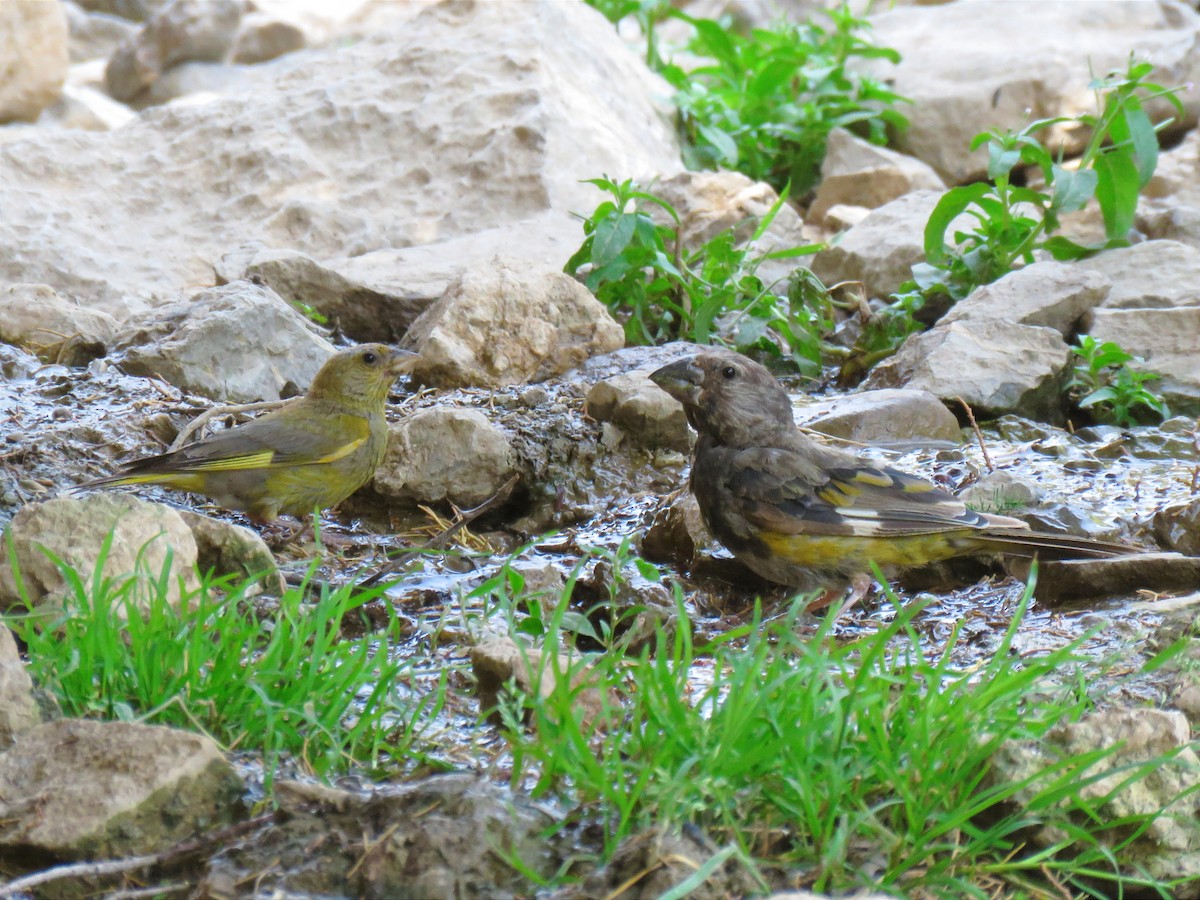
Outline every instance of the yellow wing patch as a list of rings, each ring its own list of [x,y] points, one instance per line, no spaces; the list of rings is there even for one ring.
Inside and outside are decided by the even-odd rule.
[[[330,463],[344,458],[353,452],[366,442],[367,438],[363,437],[343,445],[331,454],[316,460],[317,463]]]
[[[197,472],[206,472],[265,468],[270,467],[276,452],[272,450],[265,450],[257,453],[229,457],[200,462],[188,462],[186,466],[187,470]]]

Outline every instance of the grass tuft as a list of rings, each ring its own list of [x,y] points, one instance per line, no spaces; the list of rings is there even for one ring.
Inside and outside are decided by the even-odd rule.
[[[30,675],[57,699],[66,715],[137,721],[201,730],[229,749],[262,751],[269,785],[281,754],[293,755],[307,770],[324,777],[357,765],[377,767],[415,756],[423,723],[437,714],[444,699],[445,683],[431,696],[415,702],[401,696],[410,663],[389,646],[401,638],[399,623],[389,604],[384,628],[355,639],[342,639],[341,626],[381,592],[306,583],[286,591],[269,614],[261,614],[247,596],[255,581],[206,580],[174,606],[167,598],[170,560],[159,575],[116,579],[104,575],[104,554],[89,579],[56,559],[68,587],[60,608],[47,612],[26,600],[27,614],[5,620],[28,646]]]
[[[1039,657],[1023,658],[1009,651],[1031,597],[1028,591],[992,660],[974,672],[957,671],[950,663],[954,640],[938,657],[926,657],[912,623],[922,604],[896,605],[895,619],[878,633],[845,645],[832,640],[830,616],[813,637],[799,634],[802,597],[785,616],[766,623],[761,617],[705,646],[695,646],[681,598],[677,629],[637,655],[603,654],[589,660],[593,676],[585,684],[557,678],[554,692],[513,697],[502,711],[514,754],[514,784],[536,780],[534,794],[554,797],[577,811],[571,819],[602,817],[605,858],[628,836],[648,827],[699,826],[763,869],[785,870],[792,884],[828,892],[870,887],[941,896],[985,897],[1014,891],[1046,897],[1082,893],[1140,890],[1139,896],[1170,896],[1170,886],[1121,867],[1122,852],[1148,828],[1157,813],[1109,822],[1095,812],[1101,801],[1081,792],[1113,773],[1101,765],[1118,747],[1047,758],[1041,771],[1017,784],[989,780],[990,760],[1009,741],[1037,741],[1062,722],[1078,720],[1090,704],[1077,679],[1063,686],[1062,674],[1086,662],[1078,653],[1081,640]],[[1122,768],[1125,783],[1152,775],[1171,755]],[[587,709],[579,694],[599,681],[606,706],[599,717]],[[1054,846],[1036,850],[1025,843],[1033,830],[1047,828],[1062,836]],[[695,678],[698,671],[712,672],[707,685]]]

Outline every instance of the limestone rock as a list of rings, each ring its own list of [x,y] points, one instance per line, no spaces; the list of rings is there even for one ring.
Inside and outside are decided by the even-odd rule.
[[[356,341],[380,341],[392,343],[400,340],[417,317],[445,288],[454,276],[448,274],[437,295],[429,296],[418,288],[415,292],[405,291],[403,279],[388,278],[395,270],[388,265],[383,284],[374,284],[369,276],[365,278],[355,275],[353,261],[321,263],[298,251],[266,249],[259,247],[235,251],[223,259],[217,273],[222,280],[257,279],[298,308],[310,307],[328,319],[331,325]]]
[[[24,592],[34,604],[59,602],[66,586],[58,568],[44,551],[49,551],[89,581],[111,533],[112,539],[106,555],[104,573],[117,587],[131,578],[158,579],[169,557],[172,571],[167,581],[169,600],[178,601],[181,593],[197,586],[195,570],[197,550],[193,534],[176,511],[166,505],[144,502],[128,494],[96,492],[82,497],[62,497],[21,507],[9,523],[3,535],[19,566]],[[9,565],[0,567],[0,611],[21,605],[22,592]]]
[[[1161,309],[1095,309],[1088,318],[1087,332],[1099,342],[1113,341],[1142,361],[1129,362],[1130,368],[1158,373],[1162,378],[1147,383],[1147,387],[1163,396],[1174,413],[1200,414],[1200,368],[1197,349],[1200,345],[1200,305],[1188,307]]]
[[[927,390],[900,388],[872,390],[826,400],[813,401],[800,409],[804,427],[832,436],[865,443],[878,443],[933,440],[960,443],[961,433],[957,419],[941,400]]]
[[[230,53],[244,7],[238,0],[173,0],[155,13],[135,36],[121,44],[110,59],[106,73],[107,90],[115,99],[127,102],[134,100],[167,70],[180,63],[188,61],[221,61]]]
[[[465,273],[451,285],[446,294],[415,322],[408,333],[422,356],[413,374],[419,380],[441,387],[473,386],[494,387],[546,379],[573,368],[592,355],[609,352],[624,345],[624,332],[608,311],[581,283],[559,271],[532,271],[514,259],[498,259],[481,271]]]
[[[611,422],[618,427],[638,445],[649,448],[666,448],[686,452],[690,441],[687,420],[681,404],[652,382],[643,371],[613,377],[596,383],[587,393],[587,414],[598,421]]]
[[[843,129],[835,129],[830,133],[815,197],[808,211],[808,219],[818,223],[825,222],[832,207],[842,205],[875,209],[914,191],[923,190],[944,191],[946,186],[934,170],[920,160],[868,142]]]
[[[252,577],[260,577],[259,586],[274,591],[282,591],[284,584],[273,555],[259,534],[251,529],[181,508],[179,513],[185,524],[190,528],[197,546],[197,569],[203,573],[211,573],[217,577],[232,575],[240,581]]]
[[[1191,556],[1200,556],[1200,499],[1165,505],[1153,515],[1153,525],[1155,536],[1163,547]]]
[[[123,104],[118,103],[97,89],[84,85],[68,83],[64,87],[61,95],[57,102],[43,111],[38,125],[56,125],[61,128],[94,131],[106,131],[121,127],[136,117],[136,113]]]
[[[123,320],[214,283],[213,268],[229,250],[257,241],[266,248],[294,250],[318,261],[355,259],[374,250],[409,248],[489,232],[504,253],[559,268],[584,236],[572,212],[589,212],[598,202],[595,188],[579,181],[606,171],[640,179],[683,169],[663,98],[669,91],[620,40],[600,14],[583,3],[532,3],[375,4],[402,8],[408,17],[354,43],[297,51],[282,64],[244,67],[242,90],[201,105],[172,104],[147,111],[120,129],[99,133],[33,130],[16,145],[0,143],[0,283],[43,283]],[[531,219],[540,235],[553,234],[567,252],[548,254],[539,239],[525,255]]]
[[[239,818],[242,783],[210,737],[191,732],[127,722],[62,719],[25,731],[0,759],[0,847],[7,853],[35,850],[58,859],[122,857],[158,851]]]
[[[1132,596],[1142,589],[1160,593],[1193,589],[1200,581],[1200,558],[1188,557],[1173,553],[1132,553],[1126,556],[1103,559],[1081,559],[1046,561],[1042,563],[1034,595],[1039,604],[1052,607],[1083,599],[1092,600],[1113,596]]]
[[[939,191],[913,191],[878,208],[856,225],[842,234],[840,240],[813,258],[812,270],[827,285],[845,281],[861,281],[871,297],[883,297],[893,292],[905,281],[911,279],[911,266],[924,259],[924,228],[941,195]]]
[[[130,374],[160,377],[179,388],[233,404],[287,398],[304,392],[323,363],[335,352],[330,342],[314,333],[308,321],[270,289],[247,281],[202,291],[190,300],[170,305],[131,322],[118,343],[122,367]]]
[[[494,712],[508,684],[514,684],[519,691],[545,698],[553,695],[563,677],[569,678],[576,701],[588,722],[596,722],[605,713],[605,699],[602,687],[590,683],[588,666],[584,657],[560,654],[552,661],[543,650],[520,645],[508,637],[498,637],[483,641],[471,649],[470,656],[481,712]]]
[[[68,32],[66,12],[60,4],[42,2],[38,0],[6,0],[0,6],[0,122],[34,121],[43,109],[55,102],[59,95],[66,77],[68,65]]]
[[[378,492],[389,498],[425,503],[447,501],[461,507],[472,507],[493,496],[515,472],[514,452],[506,436],[479,411],[450,407],[433,407],[416,413],[391,427],[386,455],[377,470],[372,483]]]
[[[67,300],[45,285],[16,284],[0,290],[0,340],[19,346],[36,354],[44,361],[80,365],[104,355],[117,330],[116,321],[106,313],[80,306]]]
[[[650,204],[648,211],[661,223],[677,229],[683,245],[692,248],[706,242],[724,230],[732,230],[737,241],[745,243],[753,234],[761,220],[778,200],[778,194],[769,184],[754,181],[742,173],[722,170],[712,171],[683,172],[655,181],[653,191],[673,207],[680,219],[677,227],[661,209]],[[794,208],[785,203],[778,211],[761,247],[764,251],[804,243],[801,231],[803,222]]]
[[[1200,249],[1200,129],[1193,129],[1178,146],[1160,155],[1154,175],[1142,191],[1139,203],[1136,228],[1150,238],[1175,240]]]
[[[948,183],[957,184],[982,178],[986,172],[986,151],[969,152],[969,143],[976,134],[994,128],[1019,130],[1033,118],[1068,116],[1097,112],[1089,85],[1094,75],[1126,69],[1131,52],[1137,59],[1153,59],[1158,84],[1193,84],[1200,76],[1200,15],[1182,3],[1093,0],[1070,4],[1040,3],[1023,5],[1019,16],[1007,0],[979,0],[969,3],[891,8],[872,17],[874,42],[897,50],[904,57],[898,66],[880,62],[875,68],[877,76],[887,78],[892,90],[915,101],[902,109],[911,125],[896,136],[897,148],[930,164]],[[1061,126],[1051,133],[1051,146],[1061,142],[1068,156],[1080,150],[1089,136],[1083,129],[1069,132]],[[1182,98],[1193,123],[1200,98],[1190,93]],[[1166,103],[1151,105],[1150,114],[1158,121],[1170,114]]]
[[[1076,824],[1110,840],[1124,840],[1128,832],[1121,828],[1095,828],[1134,814],[1153,814],[1165,808],[1167,813],[1152,819],[1145,832],[1129,845],[1121,845],[1118,855],[1123,864],[1146,869],[1156,878],[1195,879],[1200,873],[1200,827],[1197,823],[1200,800],[1193,788],[1200,760],[1190,745],[1190,731],[1186,717],[1180,711],[1117,708],[1095,712],[1078,722],[1058,726],[1045,737],[1043,746],[1030,742],[1008,742],[993,756],[987,780],[993,784],[1025,784],[1011,800],[1017,810],[1025,806],[1042,779],[1036,774],[1062,755],[1091,753],[1120,744],[1114,751],[1095,762],[1079,780],[1077,792],[1088,805],[1090,815],[1079,812]],[[1149,776],[1121,786],[1130,777],[1129,766],[1167,753],[1175,754],[1173,761],[1162,763]],[[1036,846],[1049,846],[1067,838],[1061,831],[1047,827],[1032,832]],[[1051,768],[1043,778],[1056,779],[1062,774]],[[1095,781],[1090,776],[1109,772]]]
[[[1050,328],[993,321],[975,322],[958,321],[908,338],[895,355],[875,367],[864,383],[863,388],[902,387],[927,390],[948,403],[961,397],[972,407],[977,417],[995,416],[1010,412],[1054,422],[1062,419],[1062,389],[1072,356],[1060,333]]]
[[[1043,496],[1043,490],[1035,481],[1016,476],[1004,470],[997,470],[985,474],[966,488],[958,493],[958,497],[972,509],[987,513],[1012,515],[1012,506],[1026,507],[1038,504]]]
[[[1099,273],[1109,280],[1111,288],[1101,307],[1113,309],[1157,309],[1200,306],[1200,249],[1176,241],[1156,240],[1105,251],[1075,264],[1078,268]]]
[[[977,288],[938,321],[942,326],[957,321],[978,322],[990,320],[1053,328],[1066,338],[1075,333],[1084,314],[1103,303],[1109,295],[1111,284],[1106,276],[1088,269],[1055,261],[1041,261],[1012,272],[992,283]]]
[[[268,61],[303,48],[308,43],[304,30],[297,24],[258,12],[252,12],[243,17],[232,49],[232,58],[235,63],[254,64]]]
[[[0,624],[0,750],[6,749],[13,743],[15,736],[32,728],[41,722],[41,715],[33,693],[32,682],[18,651],[11,631]]]
[[[64,0],[60,5],[66,14],[69,34],[69,56],[72,64],[102,58],[107,59],[121,43],[132,38],[138,31],[137,25],[125,18],[102,12],[89,12],[70,0]]]

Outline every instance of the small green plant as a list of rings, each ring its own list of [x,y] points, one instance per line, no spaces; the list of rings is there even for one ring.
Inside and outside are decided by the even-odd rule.
[[[830,20],[826,26],[811,20],[741,33],[726,22],[689,16],[662,0],[587,0],[614,23],[632,14],[640,26],[647,41],[646,62],[676,88],[674,98],[685,140],[683,157],[690,168],[730,168],[771,184],[781,192],[788,184],[803,197],[817,183],[829,133],[837,127],[850,128],[876,143],[885,143],[888,128],[904,128],[908,121],[893,106],[906,100],[889,89],[884,82],[854,70],[856,60],[885,59],[895,63],[901,58],[894,50],[878,47],[866,37],[871,23],[854,15],[846,4],[820,12]],[[656,26],[669,17],[685,23],[693,29],[686,51],[709,62],[690,69],[665,61],[657,37]]]
[[[829,131],[841,127],[858,131],[875,143],[885,143],[887,127],[902,128],[908,122],[893,106],[903,100],[882,82],[853,70],[855,59],[884,59],[898,63],[899,53],[874,45],[864,36],[871,26],[844,6],[823,12],[830,20],[828,28],[811,21],[786,24],[741,35],[716,21],[675,14],[695,29],[688,47],[689,52],[712,62],[686,71],[677,65],[665,65],[660,72],[676,89],[675,98],[686,138],[685,160],[692,168],[728,167],[781,189],[788,184],[803,197],[817,183]]]
[[[585,240],[563,269],[576,277],[588,266],[582,282],[623,322],[627,343],[652,344],[681,339],[703,344],[726,342],[743,351],[752,349],[788,357],[804,373],[820,372],[824,338],[835,322],[829,293],[807,270],[797,269],[783,293],[757,276],[763,262],[812,254],[821,248],[817,244],[758,254],[749,249],[763,236],[786,199],[786,190],[755,230],[746,244],[739,244],[733,230],[723,231],[692,251],[680,246],[677,214],[667,202],[627,181],[599,178],[588,181],[611,195],[583,220]],[[659,207],[677,228],[655,223],[647,208]]]
[[[988,181],[950,189],[941,199],[928,221],[924,237],[925,263],[912,267],[916,285],[926,292],[943,291],[956,300],[1012,271],[1016,266],[1033,262],[1035,251],[1043,250],[1060,260],[1077,259],[1110,247],[1127,245],[1127,235],[1133,224],[1139,193],[1153,175],[1158,159],[1157,131],[1144,109],[1145,102],[1156,97],[1167,97],[1182,118],[1184,110],[1174,91],[1148,81],[1153,66],[1131,60],[1124,72],[1115,72],[1093,82],[1099,113],[1073,119],[1065,117],[1036,120],[1018,131],[991,131],[977,135],[971,145],[973,150],[986,143],[988,150]],[[1066,167],[1034,135],[1060,123],[1082,124],[1091,130],[1090,141],[1075,165]],[[1061,215],[1082,209],[1094,197],[1104,218],[1106,240],[1096,245],[1082,245],[1056,233]],[[1044,186],[1018,186],[1012,176],[1019,165],[1039,172]],[[973,227],[946,240],[951,224],[964,213],[976,220]]]
[[[1104,800],[1084,799],[1083,789],[1102,780],[1112,748],[1058,757],[1048,751],[1043,771],[1017,783],[988,778],[991,757],[1008,741],[1037,741],[1062,721],[1078,719],[1090,706],[1078,679],[1063,675],[1084,663],[1076,644],[1029,658],[1009,651],[1032,592],[1026,592],[1011,626],[990,661],[980,671],[960,672],[951,663],[954,641],[939,655],[927,659],[913,623],[921,605],[895,603],[894,620],[876,634],[846,645],[830,640],[831,616],[815,635],[802,637],[797,619],[808,598],[798,598],[789,613],[770,622],[759,618],[704,647],[696,647],[678,591],[679,618],[670,637],[660,628],[655,644],[635,655],[610,653],[587,659],[587,679],[554,676],[553,690],[534,689],[500,706],[513,752],[513,784],[536,777],[535,792],[580,811],[603,809],[606,854],[641,828],[697,825],[751,868],[787,869],[796,885],[833,893],[867,887],[921,896],[1063,896],[1103,880],[1115,890],[1148,889],[1146,896],[1169,896],[1171,886],[1121,869],[1122,851],[1148,828],[1157,814],[1133,815],[1108,823],[1097,812]],[[1122,784],[1155,775],[1173,754],[1122,769]],[[1062,835],[1056,844],[1035,852],[1024,844],[1030,829]],[[698,662],[708,676],[698,684],[689,677]],[[1158,665],[1180,650],[1174,647],[1149,664]],[[558,665],[552,655],[544,655],[542,666]]]
[[[291,753],[313,772],[326,777],[356,764],[379,766],[413,756],[423,720],[435,714],[444,696],[444,683],[426,705],[401,700],[401,685],[408,677],[406,660],[389,656],[388,639],[399,639],[399,624],[389,604],[384,632],[343,640],[339,631],[378,591],[360,593],[321,585],[310,603],[308,583],[285,591],[267,620],[259,615],[246,593],[255,582],[206,581],[176,604],[169,601],[170,559],[159,574],[117,580],[104,575],[108,544],[89,578],[55,559],[68,588],[62,607],[49,616],[27,601],[27,614],[6,621],[29,647],[31,678],[56,698],[66,715],[140,721],[203,730],[227,747],[263,751],[269,783],[278,756]]]
[[[1160,420],[1169,417],[1169,410],[1163,398],[1145,386],[1146,382],[1157,380],[1160,376],[1152,372],[1137,372],[1127,364],[1137,359],[1113,341],[1100,342],[1088,335],[1080,335],[1072,351],[1078,360],[1074,368],[1074,375],[1068,386],[1068,392],[1078,407],[1089,410],[1099,421],[1125,427],[1138,424],[1139,412],[1143,417],[1149,412]]]

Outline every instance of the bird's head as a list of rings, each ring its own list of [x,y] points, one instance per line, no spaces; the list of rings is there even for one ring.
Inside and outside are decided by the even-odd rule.
[[[766,368],[742,355],[726,349],[712,349],[665,366],[650,375],[651,380],[682,403],[690,423],[700,434],[707,435],[720,444],[735,446],[770,446],[776,437],[794,432],[792,405],[784,388]]]
[[[416,353],[379,343],[357,345],[343,350],[330,357],[318,372],[307,394],[309,398],[327,400],[352,409],[382,410],[392,383],[400,374],[410,371],[420,358]]]

